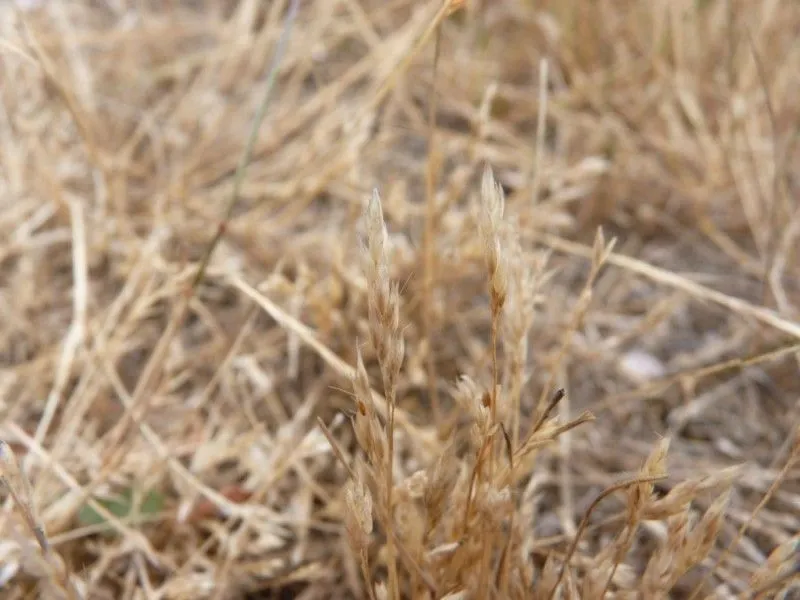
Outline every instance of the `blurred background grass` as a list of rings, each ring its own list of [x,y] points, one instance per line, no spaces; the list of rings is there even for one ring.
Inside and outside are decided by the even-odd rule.
[[[744,463],[715,553],[683,586],[690,591],[751,514],[790,457],[797,421],[797,237],[800,11],[793,1],[472,1],[442,21],[438,65],[434,72],[434,35],[424,39],[440,2],[357,0],[302,2],[241,192],[204,279],[180,320],[174,319],[199,261],[223,219],[240,159],[289,5],[287,1],[52,1],[24,10],[6,2],[0,8],[0,430],[27,470],[38,512],[52,542],[90,597],[235,597],[270,590],[308,597],[358,597],[365,593],[342,532],[341,487],[346,475],[313,420],[321,416],[345,448],[352,449],[350,384],[331,356],[354,366],[356,341],[368,339],[365,285],[357,260],[357,219],[374,187],[379,190],[394,249],[392,277],[401,282],[406,356],[398,409],[422,437],[399,440],[399,467],[405,476],[435,460],[439,442],[458,419],[447,390],[461,372],[481,379],[488,368],[489,311],[477,230],[470,207],[486,163],[506,191],[506,215],[520,227],[525,253],[550,250],[551,281],[540,299],[531,333],[523,418],[529,419],[541,394],[565,388],[564,419],[590,409],[598,420],[566,438],[537,464],[536,531],[538,553],[566,547],[591,499],[626,473],[636,472],[660,436],[672,438],[666,491],[681,479]],[[772,549],[793,540],[800,487],[793,464],[709,582],[720,598],[747,593],[749,577]],[[40,581],[18,535],[0,544],[4,594],[26,598]],[[594,287],[592,305],[560,354],[588,269],[596,228],[618,243]],[[116,536],[100,536],[84,518],[87,498],[127,497]],[[136,496],[146,496],[158,510],[137,516]],[[292,318],[314,331],[316,345],[307,344]],[[431,264],[425,263],[425,223],[431,224]],[[371,375],[377,375],[371,347],[361,347]],[[436,174],[433,201],[425,177],[432,165]],[[442,403],[438,424],[431,415],[434,395]],[[433,101],[437,120],[433,139],[428,116]],[[0,523],[13,526],[10,501]]]

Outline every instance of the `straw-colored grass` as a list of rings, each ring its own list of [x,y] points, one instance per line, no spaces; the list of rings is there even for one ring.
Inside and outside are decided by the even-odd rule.
[[[44,0],[0,4],[0,522],[0,589],[3,598],[191,599],[282,598],[790,598],[800,590],[800,451],[798,261],[800,175],[800,10],[791,2],[699,1],[333,0],[106,2]]]

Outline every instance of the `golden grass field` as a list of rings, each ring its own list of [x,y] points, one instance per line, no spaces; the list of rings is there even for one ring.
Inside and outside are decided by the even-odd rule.
[[[791,0],[430,0],[45,0],[23,3],[0,3],[0,404],[0,596],[5,599],[399,599],[799,598],[800,498],[800,280],[797,276],[800,227],[800,7]]]

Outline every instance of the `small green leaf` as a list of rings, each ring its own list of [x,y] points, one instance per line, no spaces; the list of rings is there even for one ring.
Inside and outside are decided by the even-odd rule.
[[[94,498],[98,503],[115,517],[124,518],[129,516],[133,508],[133,488],[125,488],[119,495],[108,498]],[[151,515],[156,514],[162,510],[164,505],[164,496],[155,490],[149,490],[142,499],[137,512],[143,515]],[[106,519],[87,503],[80,510],[78,514],[78,520],[81,526],[94,526],[106,523]]]
[[[139,509],[140,513],[144,515],[151,515],[156,514],[162,511],[164,507],[164,496],[155,490],[151,490],[143,497],[141,505]]]

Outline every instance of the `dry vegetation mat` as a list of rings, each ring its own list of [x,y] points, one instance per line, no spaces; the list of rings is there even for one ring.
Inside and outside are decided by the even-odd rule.
[[[272,0],[41,0],[0,3],[0,583],[3,598],[179,599],[300,598],[439,599],[798,598],[800,499],[800,346],[798,256],[800,177],[800,10],[794,1]]]

